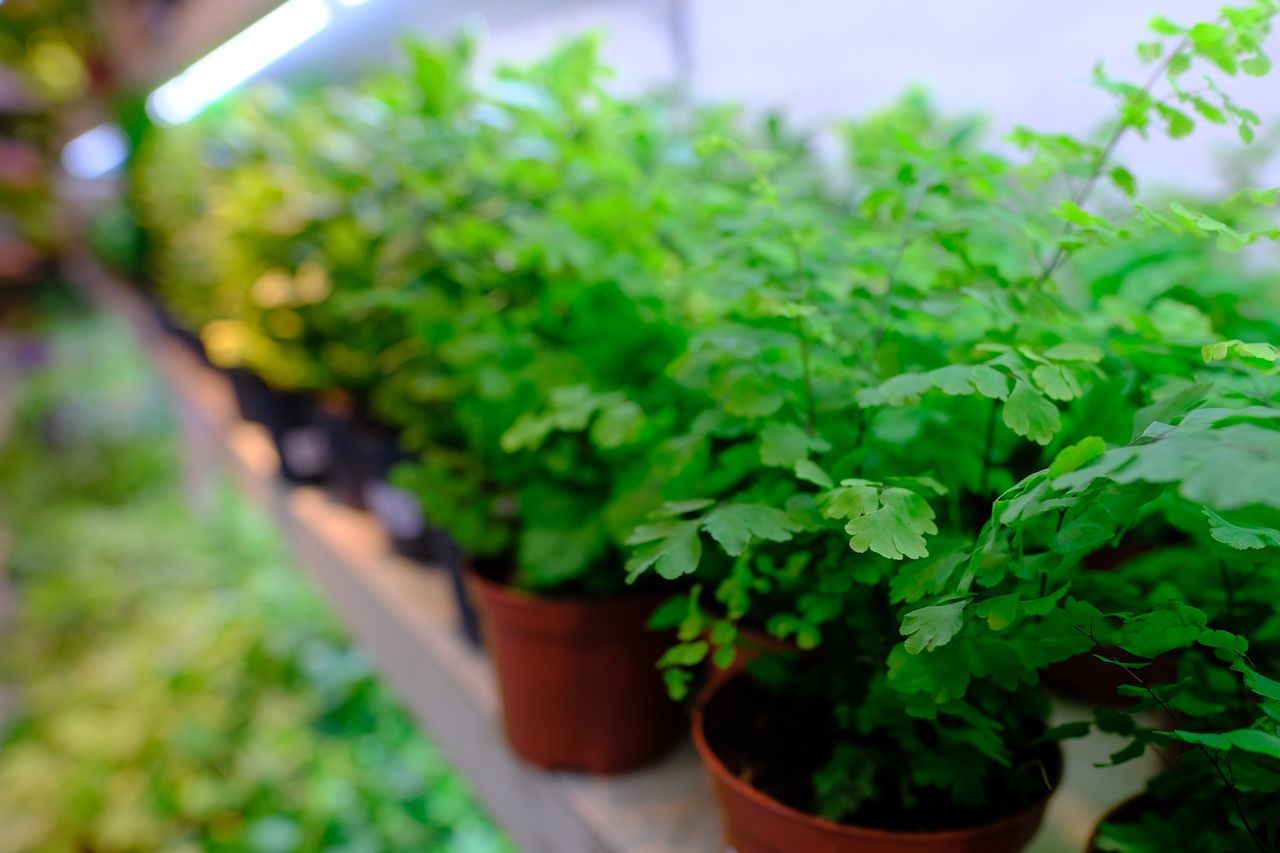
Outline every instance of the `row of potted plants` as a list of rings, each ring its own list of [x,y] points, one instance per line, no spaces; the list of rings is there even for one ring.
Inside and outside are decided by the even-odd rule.
[[[1274,547],[1280,544],[1276,348],[1274,191],[1245,189],[1223,199],[1170,201],[1142,192],[1114,152],[1127,136],[1186,136],[1199,123],[1231,125],[1249,143],[1260,120],[1225,91],[1229,77],[1268,72],[1263,44],[1277,7],[1260,0],[1186,27],[1158,17],[1138,53],[1152,71],[1136,84],[1094,71],[1117,108],[1098,139],[1016,129],[1018,156],[984,145],[978,121],[940,117],[920,95],[845,127],[845,160],[832,170],[775,117],[752,126],[733,110],[612,97],[593,42],[572,42],[537,64],[476,81],[467,43],[411,48],[405,69],[314,92],[265,91],[193,124],[156,133],[137,157],[132,179],[160,300],[241,383],[249,410],[255,387],[292,477],[318,474],[321,456],[298,428],[326,427],[337,467],[361,459],[347,500],[376,504],[364,481],[413,493],[430,525],[447,531],[486,619],[514,750],[539,765],[619,773],[657,757],[679,732],[679,699],[692,697],[694,739],[715,783],[728,841],[739,850],[1021,849],[1033,835],[1062,769],[1058,741],[1097,728],[1131,737],[1115,764],[1160,749],[1171,766],[1098,832],[1096,848],[1145,850],[1195,839],[1197,849],[1269,849],[1280,842],[1280,690]],[[1051,727],[1044,679],[1065,663],[1115,672],[1125,704],[1102,705],[1094,722]]]

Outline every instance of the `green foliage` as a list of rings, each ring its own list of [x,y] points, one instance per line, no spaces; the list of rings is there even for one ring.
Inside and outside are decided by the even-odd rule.
[[[1097,141],[1019,129],[1012,138],[1030,157],[1018,164],[981,148],[974,124],[943,122],[917,97],[849,128],[851,185],[844,197],[823,198],[791,189],[803,179],[773,173],[778,157],[717,139],[755,174],[755,201],[722,222],[707,263],[692,268],[713,324],[694,327],[689,348],[674,364],[675,376],[705,401],[690,409],[666,446],[668,505],[632,536],[631,574],[695,580],[682,624],[732,622],[822,646],[823,655],[777,675],[790,691],[827,690],[837,729],[830,763],[815,776],[813,810],[839,819],[884,820],[885,803],[866,791],[868,774],[899,795],[896,808],[934,796],[943,810],[977,800],[1011,765],[1025,760],[1044,725],[1042,705],[1007,698],[1032,693],[1045,666],[1101,645],[1148,657],[1195,645],[1221,612],[1190,593],[1192,580],[1101,579],[1081,570],[1083,558],[1135,529],[1166,524],[1212,549],[1228,542],[1257,552],[1277,529],[1265,483],[1275,483],[1274,352],[1264,341],[1279,330],[1274,293],[1227,254],[1276,239],[1264,192],[1239,194],[1221,202],[1149,199],[1112,155],[1125,134],[1186,136],[1196,125],[1182,105],[1205,117],[1229,114],[1247,138],[1255,122],[1209,78],[1214,104],[1180,85],[1191,68],[1265,67],[1257,58],[1275,8],[1259,3],[1224,13],[1223,22],[1163,34],[1141,53],[1158,68],[1145,85],[1116,80],[1098,69],[1096,80],[1117,99],[1117,114]],[[705,520],[743,504],[793,520],[794,529],[714,531]],[[682,652],[663,662],[675,670],[703,661],[706,651],[682,634]],[[876,763],[903,752],[930,768],[913,774]],[[866,626],[884,620],[903,637],[895,646]],[[830,687],[838,678],[863,680],[853,697]],[[1253,574],[1252,601],[1263,601],[1264,581]],[[1109,176],[1118,196],[1095,192]],[[877,661],[855,675],[849,660]],[[947,820],[935,811],[906,821]],[[670,676],[679,691],[689,677]]]
[[[1099,710],[1097,726],[1132,737],[1132,744],[1112,758],[1117,763],[1178,741],[1195,747],[1149,787],[1148,814],[1105,829],[1106,849],[1138,850],[1169,839],[1169,816],[1192,808],[1196,821],[1173,818],[1181,842],[1202,849],[1267,849],[1280,831],[1271,802],[1280,790],[1273,677],[1280,655],[1274,602],[1280,593],[1273,548],[1280,544],[1280,508],[1272,488],[1280,455],[1280,409],[1235,392],[1232,366],[1219,364],[1216,378],[1179,412],[1167,409],[1170,423],[1154,421],[1133,444],[1109,449],[1095,436],[1065,450],[1048,470],[1033,474],[1000,497],[966,567],[914,598],[934,602],[906,614],[903,631],[922,625],[927,642],[910,637],[905,645],[922,686],[935,689],[944,669],[947,679],[997,631],[1014,653],[1011,677],[1030,680],[1049,663],[1084,652],[1123,668],[1132,683],[1121,690],[1137,702],[1118,723],[1115,710]],[[1111,572],[1089,571],[1089,553],[1110,543],[1125,547],[1136,539],[1138,555]],[[1176,679],[1166,682],[1153,677],[1147,665],[1159,657],[1176,661]],[[1156,709],[1173,722],[1173,730],[1151,729],[1138,715]],[[1256,385],[1271,368],[1265,357],[1253,377]],[[1121,662],[1120,651],[1139,663]],[[1046,588],[1059,590],[1048,601]]]
[[[1224,684],[1246,678],[1244,653],[1276,632],[1258,617],[1274,580],[1261,557],[1275,542],[1276,393],[1280,308],[1274,293],[1275,192],[1248,186],[1228,198],[1182,198],[1150,194],[1115,156],[1126,136],[1185,138],[1201,123],[1230,124],[1249,143],[1260,119],[1226,92],[1226,78],[1268,72],[1264,43],[1276,6],[1258,0],[1189,27],[1158,18],[1138,56],[1153,69],[1138,83],[1095,69],[1094,82],[1115,100],[1114,117],[1090,137],[1016,128],[1014,157],[985,143],[977,120],[942,118],[920,94],[845,127],[846,155],[835,176],[777,118],[749,128],[725,108],[684,115],[660,102],[613,98],[592,42],[572,42],[541,61],[472,87],[465,48],[412,48],[405,73],[292,100],[263,96],[210,140],[225,191],[219,198],[157,197],[151,224],[177,223],[156,258],[197,248],[183,274],[215,355],[249,363],[286,387],[339,386],[398,427],[419,458],[397,475],[472,556],[507,563],[517,586],[561,594],[617,595],[628,582],[684,585],[655,621],[679,637],[662,662],[674,694],[690,690],[693,666],[731,661],[749,628],[818,652],[796,667],[760,666],[771,687],[827,710],[809,809],[837,820],[894,822],[912,828],[953,826],[1006,790],[990,818],[1044,795],[1045,744],[1076,730],[1047,733],[1041,670],[1076,654],[1182,655],[1215,675],[1201,686],[1189,675],[1157,699],[1190,716],[1217,714]],[[1085,571],[1091,556],[1131,535],[1156,548],[1135,574]],[[1200,787],[1207,814],[1225,814],[1222,785]],[[1172,738],[1127,722],[1137,747]],[[1275,729],[1262,718],[1240,718],[1222,731]],[[1250,831],[1228,816],[1201,834]],[[1232,601],[1221,600],[1220,564],[1228,564]],[[1259,756],[1228,738],[1213,751]],[[1271,679],[1271,657],[1247,671]]]
[[[97,49],[96,17],[84,0],[22,0],[0,7],[0,67],[5,70],[6,108],[0,119],[6,170],[0,178],[0,238],[9,252],[18,244],[33,250],[37,259],[56,251],[66,239],[55,191],[58,151],[66,131],[59,112],[84,99],[91,89],[91,71]]]
[[[152,383],[120,332],[84,322],[60,327],[53,366],[23,388],[21,416],[0,455],[4,524],[13,535],[8,569],[23,601],[0,645],[4,681],[15,688],[21,713],[6,729],[0,761],[0,850],[128,850],[193,848],[225,850],[416,849],[502,850],[507,848],[451,769],[375,679],[367,662],[345,642],[318,598],[303,588],[265,523],[225,491],[209,517],[191,518],[180,492],[173,435]]]

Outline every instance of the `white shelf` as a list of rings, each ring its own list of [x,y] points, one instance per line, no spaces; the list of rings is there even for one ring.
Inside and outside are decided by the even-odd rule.
[[[198,507],[207,501],[220,468],[230,470],[243,491],[268,511],[293,549],[298,564],[309,572],[405,706],[471,784],[473,791],[524,852],[626,851],[630,853],[711,853],[722,848],[714,804],[696,753],[686,740],[657,764],[624,776],[606,778],[538,770],[516,759],[503,741],[494,675],[487,658],[459,635],[449,576],[394,555],[377,523],[366,514],[335,504],[317,487],[289,487],[276,475],[278,460],[265,428],[239,420],[228,380],[167,335],[132,290],[89,264],[81,264],[72,276],[97,305],[121,318],[157,365],[171,393],[182,428],[189,494]],[[1116,770],[1093,767],[1123,745],[1122,740],[1096,734],[1067,744],[1065,783],[1052,800],[1043,830],[1028,849],[1032,853],[1063,853],[1080,850],[1099,816],[1115,803],[1136,792],[1155,767],[1141,760]],[[1057,719],[1083,719],[1083,707],[1058,703]]]

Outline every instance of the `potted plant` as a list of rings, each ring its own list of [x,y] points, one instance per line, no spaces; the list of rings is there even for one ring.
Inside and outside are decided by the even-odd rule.
[[[969,571],[956,582],[954,600],[973,612],[955,638],[942,646],[963,661],[964,645],[983,635],[1000,634],[1030,672],[1068,651],[1092,654],[1124,676],[1120,693],[1134,703],[1122,713],[1106,706],[1097,711],[1096,726],[1131,739],[1111,760],[1117,764],[1137,758],[1149,747],[1161,751],[1169,765],[1141,796],[1110,815],[1096,835],[1093,850],[1142,850],[1168,843],[1202,849],[1271,849],[1280,831],[1272,804],[1280,781],[1280,753],[1275,716],[1280,653],[1274,638],[1274,601],[1280,587],[1273,556],[1280,505],[1269,486],[1280,451],[1273,347],[1234,345],[1264,367],[1218,378],[1205,398],[1166,406],[1133,443],[1109,449],[1099,438],[1068,447],[1048,470],[1035,473],[1000,498],[974,557],[983,569]],[[1124,564],[1100,584],[1081,568],[1081,555],[1100,543],[1115,542],[1154,523],[1175,526],[1187,536],[1181,544]],[[1043,599],[1042,589],[1056,590],[1054,607],[1026,615],[1025,602]],[[1162,657],[1175,661],[1171,672],[1151,665]],[[1210,345],[1206,357],[1232,349]]]
[[[903,617],[904,632],[921,623],[941,627],[928,644],[899,657],[893,676],[904,689],[928,691],[944,678],[962,682],[992,669],[986,650],[1004,647],[1003,676],[1011,681],[1035,681],[1061,660],[1092,655],[1117,674],[1128,709],[1099,708],[1097,727],[1133,738],[1111,761],[1128,762],[1156,744],[1172,763],[1142,797],[1119,808],[1098,830],[1092,849],[1270,849],[1277,837],[1272,808],[1277,772],[1274,720],[1268,710],[1276,664],[1268,626],[1274,614],[1256,602],[1273,599],[1278,579],[1265,558],[1250,557],[1251,551],[1270,546],[1276,500],[1259,486],[1280,449],[1274,427],[1274,349],[1268,344],[1213,339],[1215,331],[1247,329],[1273,337],[1277,313],[1274,297],[1247,287],[1217,291],[1213,285],[1224,269],[1199,260],[1199,278],[1147,279],[1127,294],[1122,275],[1092,284],[1108,294],[1094,310],[1099,343],[1118,356],[1129,377],[1124,385],[1097,384],[1071,421],[1077,441],[1060,447],[1052,463],[1001,494],[982,533],[960,560],[910,596],[920,604]],[[1222,21],[1182,28],[1160,18],[1155,31],[1178,41],[1166,58],[1162,73],[1173,74],[1176,98],[1195,99],[1176,84],[1191,62],[1203,61],[1232,72],[1248,60],[1251,73],[1266,73],[1258,47],[1276,11],[1269,3],[1225,11]],[[1139,221],[1157,235],[1173,235],[1184,248],[1206,238],[1229,252],[1279,235],[1271,222],[1258,226],[1255,204],[1270,194],[1246,190],[1217,205],[1192,209],[1175,201],[1166,216],[1138,203],[1138,222],[1120,220],[1120,233],[1136,247]],[[1118,87],[1128,105],[1167,106],[1143,89]],[[1109,546],[1126,555],[1102,573],[1088,559]],[[1223,111],[1196,109],[1209,119],[1246,111],[1221,93]],[[1143,110],[1136,109],[1123,122],[1140,127]],[[1058,731],[1058,735],[1082,734],[1088,723]],[[1142,723],[1148,713],[1160,714],[1164,724]],[[1248,140],[1253,123],[1244,121],[1240,134]]]
[[[936,122],[918,100],[852,129],[856,219],[839,226],[802,220],[783,205],[738,253],[721,251],[721,278],[756,283],[747,300],[729,294],[734,330],[706,339],[709,365],[687,375],[711,402],[681,438],[714,455],[716,477],[694,478],[666,509],[634,534],[633,573],[703,581],[663,610],[664,624],[677,625],[681,641],[666,656],[674,689],[686,690],[690,676],[678,670],[706,658],[711,644],[731,646],[738,625],[753,617],[775,634],[824,651],[800,666],[755,666],[755,679],[718,682],[695,719],[695,737],[713,774],[729,841],[741,850],[767,850],[802,837],[816,849],[896,849],[900,846],[978,844],[984,849],[1018,849],[1031,838],[1060,766],[1053,742],[1073,731],[1047,729],[1047,699],[1035,685],[1042,666],[1081,650],[1078,643],[1023,650],[1000,637],[1010,600],[972,609],[957,580],[984,584],[983,527],[991,498],[1058,454],[1087,424],[1114,423],[1117,402],[1141,393],[1127,364],[1108,360],[1095,304],[1063,287],[1065,262],[1083,250],[1129,240],[1148,225],[1244,245],[1257,237],[1176,204],[1170,217],[1137,203],[1134,216],[1119,225],[1082,207],[1104,177],[1125,197],[1135,192],[1134,180],[1110,157],[1122,134],[1162,121],[1173,136],[1184,135],[1188,119],[1173,102],[1252,130],[1252,115],[1224,96],[1222,110],[1177,85],[1193,61],[1224,65],[1255,56],[1266,16],[1259,9],[1228,17],[1236,31],[1222,42],[1157,21],[1161,42],[1141,52],[1161,64],[1146,87],[1098,77],[1120,100],[1120,112],[1101,144],[1021,130],[1014,137],[1034,153],[1024,169],[974,147],[971,128]],[[1047,621],[1067,592],[1050,585],[1017,598],[1019,618]],[[1078,179],[1070,201],[1051,206],[1062,177]],[[709,615],[700,599],[709,587],[726,616]],[[957,646],[954,634],[978,621],[986,625]],[[1152,87],[1171,80],[1175,94],[1158,101]],[[845,249],[828,249],[825,229],[836,229]],[[721,546],[709,566],[703,536]],[[701,358],[696,334],[687,359]]]
[[[426,295],[405,308],[419,350],[393,374],[406,441],[419,456],[397,479],[420,495],[426,515],[449,530],[460,546],[497,670],[507,735],[517,754],[538,765],[601,772],[621,772],[655,758],[679,732],[679,709],[667,701],[654,665],[666,643],[644,627],[659,596],[624,582],[622,539],[660,500],[647,490],[648,451],[673,405],[675,387],[663,373],[684,339],[667,297],[672,293],[669,272],[682,259],[666,241],[677,231],[671,197],[693,160],[680,154],[659,104],[613,99],[602,88],[603,71],[591,41],[578,41],[528,69],[503,71],[480,115],[462,169],[467,205],[431,222],[421,233],[434,262]]]
[[[471,103],[468,41],[438,48],[412,43],[405,72],[372,75],[355,86],[329,88],[297,95],[266,89],[202,120],[198,133],[182,128],[163,131],[144,151],[138,173],[144,210],[156,233],[158,269],[174,302],[202,333],[219,366],[227,368],[246,413],[265,421],[277,437],[287,473],[295,468],[288,451],[296,444],[328,449],[334,493],[344,502],[361,508],[374,463],[396,446],[373,397],[387,372],[412,352],[401,306],[424,285],[424,258],[407,253],[403,235],[422,225],[405,219],[406,199],[444,187]],[[194,178],[175,191],[155,173],[178,159]],[[261,405],[263,382],[279,394]]]
[[[703,402],[676,426],[657,460],[668,504],[631,534],[630,576],[693,580],[691,588],[662,608],[655,622],[677,630],[680,641],[663,656],[672,693],[687,693],[693,677],[689,669],[714,653],[719,668],[730,668],[748,628],[818,653],[788,662],[765,656],[736,677],[717,679],[694,707],[694,740],[712,775],[729,843],[739,849],[893,849],[893,844],[984,845],[982,849],[1018,849],[1033,835],[1061,762],[1052,744],[1042,743],[1048,702],[1034,690],[982,678],[963,701],[916,701],[890,684],[885,664],[898,646],[894,593],[902,559],[926,557],[925,536],[939,532],[933,502],[964,483],[954,472],[945,484],[921,466],[900,466],[901,418],[866,416],[858,391],[875,389],[888,287],[868,288],[868,278],[894,269],[903,250],[888,234],[912,205],[896,206],[883,192],[908,163],[867,163],[855,210],[798,189],[795,176],[773,179],[774,157],[720,140],[711,147],[737,149],[761,191],[761,201],[729,213],[728,242],[706,247],[716,259],[701,279],[714,318],[697,328],[672,373]],[[957,160],[968,144],[949,126],[937,124],[916,100],[864,128],[910,160]],[[944,220],[953,201],[938,192],[926,214]],[[992,367],[987,388],[1013,385],[1007,373]],[[912,270],[928,269],[932,245],[910,260]],[[922,421],[942,419],[945,408],[920,409]],[[876,222],[876,205],[884,205],[890,223]],[[910,148],[896,148],[899,139],[917,140]]]

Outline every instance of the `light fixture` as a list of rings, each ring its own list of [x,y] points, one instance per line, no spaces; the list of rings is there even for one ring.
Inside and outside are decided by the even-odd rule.
[[[101,177],[124,163],[128,153],[128,142],[122,130],[113,124],[102,124],[91,129],[70,141],[63,147],[60,158],[64,170],[73,177],[89,180]]]
[[[332,20],[333,11],[327,0],[287,0],[287,1],[193,64],[183,72],[154,91],[147,99],[148,112],[157,120],[172,124],[185,122],[195,116],[206,106],[267,67],[323,30]]]

